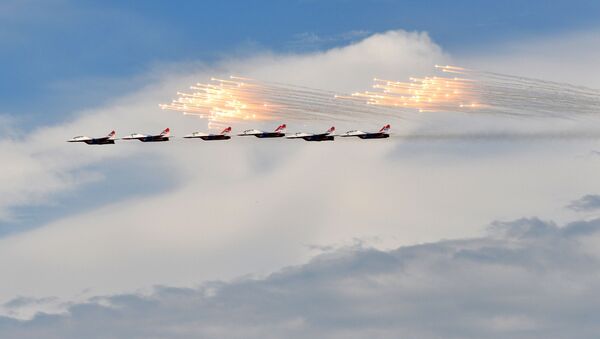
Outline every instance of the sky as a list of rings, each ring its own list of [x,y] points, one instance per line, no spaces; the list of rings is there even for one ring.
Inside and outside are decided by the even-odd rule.
[[[146,83],[149,71],[158,65],[191,62],[211,63],[233,55],[245,55],[266,50],[285,53],[302,52],[339,46],[373,33],[397,29],[427,32],[449,52],[460,54],[493,46],[515,38],[549,36],[572,30],[583,30],[596,26],[600,5],[597,1],[462,1],[458,3],[445,1],[394,1],[384,0],[362,1],[335,0],[325,1],[221,1],[209,4],[193,1],[183,1],[176,4],[165,1],[68,1],[62,0],[30,1],[7,0],[0,7],[2,41],[0,97],[4,105],[2,113],[16,115],[28,126],[61,121],[70,117],[73,111],[100,105],[120,93],[132,91]]]
[[[339,130],[374,129],[391,122],[392,132],[410,136],[430,133],[437,138],[396,138],[370,143],[352,141],[317,143],[234,138],[226,143],[187,142],[177,138],[159,145],[126,142],[100,147],[68,144],[64,141],[76,135],[100,136],[115,128],[118,134],[158,132],[170,126],[176,137],[207,128],[207,121],[158,108],[193,83],[231,74],[341,92],[364,89],[376,75],[401,80],[430,73],[435,64],[457,64],[484,70],[599,88],[597,59],[600,55],[600,3],[593,1],[315,1],[125,2],[121,1],[6,1],[0,4],[0,131],[0,155],[5,161],[0,177],[0,335],[13,338],[284,337],[396,337],[404,333],[416,338],[547,337],[592,337],[599,331],[597,291],[599,183],[597,141],[586,135],[600,127],[598,119],[526,119],[446,113],[392,118],[383,116],[358,126],[345,122],[287,122],[290,130],[323,129],[335,123]],[[233,125],[234,130],[275,127],[262,123]]]

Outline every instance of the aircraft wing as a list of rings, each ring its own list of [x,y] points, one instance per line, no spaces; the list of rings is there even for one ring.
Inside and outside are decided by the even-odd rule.
[[[184,138],[200,138],[209,136],[210,134],[205,133],[201,132],[192,132],[194,133],[184,136]]]
[[[141,139],[149,137],[150,136],[142,134],[136,133],[130,135],[122,137],[121,139],[124,140],[134,140]]]
[[[251,130],[246,130],[237,135],[240,136],[251,136],[263,134],[266,132],[254,129],[249,129]]]
[[[300,132],[301,133],[296,133],[292,135],[288,136],[285,137],[289,139],[303,138],[308,137],[315,136],[315,134]]]
[[[362,131],[356,130],[351,130],[353,131],[349,131],[341,135],[343,137],[348,137],[363,136],[369,134],[367,133]]]
[[[82,142],[94,140],[93,138],[85,136],[77,136],[70,139],[66,141],[69,142]]]

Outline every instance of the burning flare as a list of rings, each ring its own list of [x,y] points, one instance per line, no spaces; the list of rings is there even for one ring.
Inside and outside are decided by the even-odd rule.
[[[264,101],[260,94],[261,89],[259,84],[253,83],[251,79],[235,77],[232,76],[230,80],[211,78],[212,83],[203,84],[199,83],[189,88],[194,91],[190,93],[178,92],[178,97],[169,104],[163,104],[159,105],[162,109],[182,112],[187,115],[196,115],[205,118],[214,123],[225,122],[229,122],[241,120],[265,120],[269,119],[274,108],[276,108]]]
[[[330,91],[280,83],[268,82],[233,76],[228,79],[211,78],[211,82],[206,84],[199,83],[191,87],[191,93],[177,93],[178,97],[169,104],[159,105],[163,109],[177,111],[206,118],[210,127],[222,128],[226,124],[247,120],[258,121],[271,120],[376,122],[410,118],[413,112],[454,112],[501,115],[517,117],[555,117],[572,119],[578,116],[597,115],[600,111],[600,91],[579,86],[469,69],[453,66],[436,66],[439,76],[413,77],[406,82],[374,78],[373,90],[342,95]]]

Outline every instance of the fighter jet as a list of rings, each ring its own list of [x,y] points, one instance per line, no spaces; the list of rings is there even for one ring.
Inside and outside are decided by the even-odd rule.
[[[111,131],[107,136],[98,138],[93,138],[85,136],[77,136],[67,141],[70,142],[83,142],[89,145],[96,145],[115,144],[115,135],[116,135],[115,131]]]
[[[227,127],[219,134],[208,134],[201,132],[195,132],[191,134],[184,136],[184,138],[199,138],[206,141],[215,140],[227,140],[231,138],[231,137],[227,134],[231,132],[231,127]]]
[[[302,133],[297,133],[287,137],[289,139],[295,139],[300,138],[305,140],[306,141],[333,141],[334,137],[333,132],[335,131],[335,127],[333,125],[332,127],[325,132],[326,133],[314,134],[306,133],[300,132]]]
[[[349,131],[342,135],[340,136],[345,137],[357,137],[363,139],[371,139],[388,138],[389,136],[388,130],[392,127],[388,124],[384,126],[377,132],[365,132],[357,130],[355,130]]]
[[[121,138],[123,140],[138,140],[144,142],[158,142],[169,141],[170,134],[170,130],[171,129],[167,128],[158,135],[146,135],[135,133],[125,137]]]
[[[273,138],[284,137],[285,135],[284,131],[286,128],[286,124],[283,124],[279,126],[272,132],[266,132],[254,129],[246,130],[239,134],[237,135],[240,136],[254,136],[258,138]]]

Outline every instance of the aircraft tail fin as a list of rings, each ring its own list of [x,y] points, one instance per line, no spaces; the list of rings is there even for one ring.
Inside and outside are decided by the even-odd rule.
[[[329,134],[333,133],[334,131],[335,133],[335,127],[333,126],[329,128],[326,133]]]
[[[167,128],[161,132],[160,135],[166,137],[168,137],[170,134],[170,128]]]
[[[390,124],[387,124],[381,128],[379,132],[381,133],[385,133],[389,131],[391,127]]]
[[[286,128],[287,127],[286,124],[282,124],[276,128],[274,132],[283,132]]]
[[[230,133],[232,129],[231,127],[228,127],[224,129],[221,133],[221,135],[224,135]]]
[[[116,135],[116,133],[114,130],[112,131],[108,134],[108,138],[110,139],[114,139]]]

